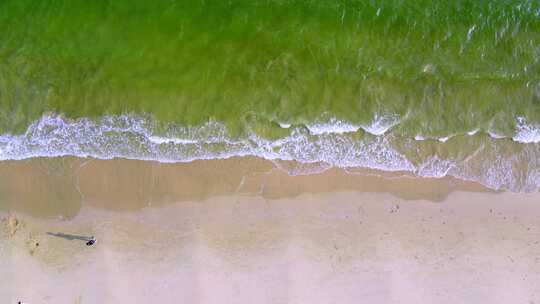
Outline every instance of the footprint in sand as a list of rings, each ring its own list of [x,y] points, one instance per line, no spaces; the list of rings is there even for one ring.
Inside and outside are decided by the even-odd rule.
[[[17,231],[21,229],[23,227],[23,223],[14,216],[11,215],[6,218],[2,219],[2,223],[7,233],[10,237],[15,235]]]
[[[3,228],[7,233],[9,237],[13,237],[17,232],[21,230],[24,225],[21,221],[14,216],[11,215],[1,220]],[[30,254],[31,255],[35,255],[34,254],[40,245],[39,241],[33,237],[32,233],[29,233],[28,237],[25,242],[27,248]]]

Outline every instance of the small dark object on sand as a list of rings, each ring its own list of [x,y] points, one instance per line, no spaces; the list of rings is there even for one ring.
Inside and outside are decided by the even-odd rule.
[[[92,236],[86,243],[87,246],[91,246],[95,244],[96,243],[96,239]]]

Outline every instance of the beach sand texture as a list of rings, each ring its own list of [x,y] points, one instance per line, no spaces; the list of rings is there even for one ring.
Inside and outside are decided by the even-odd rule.
[[[0,176],[2,187],[0,256],[0,303],[57,303],[540,303],[540,195],[488,191],[477,185],[449,179],[422,179],[398,175],[378,175],[373,172],[350,174],[338,169],[312,175],[290,176],[275,168],[274,164],[258,159],[235,159],[197,162],[173,165],[127,160],[102,161],[64,158],[60,159],[37,159],[24,162],[2,163]],[[88,246],[81,240],[55,236],[50,233],[98,238],[97,245]]]
[[[393,303],[460,304],[508,303],[540,304],[540,0],[441,1],[425,0],[135,0],[73,1],[0,0],[0,304],[84,303],[291,304]]]

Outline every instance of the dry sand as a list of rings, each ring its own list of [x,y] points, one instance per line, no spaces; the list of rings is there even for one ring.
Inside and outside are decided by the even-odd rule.
[[[316,175],[291,177],[273,169],[273,165],[257,159],[238,159],[170,165],[133,161],[91,161],[76,159],[0,163],[0,219],[0,303],[131,303],[540,303],[540,194],[493,193],[475,185],[448,179],[420,179],[396,175],[379,175],[373,172],[351,175],[337,169]],[[63,233],[78,236],[96,236],[98,243],[88,248],[83,241],[55,236],[47,233]]]

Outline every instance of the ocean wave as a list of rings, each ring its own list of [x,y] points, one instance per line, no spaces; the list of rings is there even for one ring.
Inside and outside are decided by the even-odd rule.
[[[400,122],[400,116],[396,114],[382,114],[376,113],[368,124],[355,124],[344,120],[340,120],[333,117],[328,119],[320,118],[316,123],[306,124],[307,129],[314,135],[331,134],[339,134],[356,132],[361,129],[370,134],[378,136],[383,135]],[[287,129],[291,127],[291,124],[283,123],[279,123],[280,126]],[[328,116],[328,112],[321,116],[323,117]]]
[[[443,143],[449,140],[452,136],[444,136],[446,137],[442,137],[438,138],[438,141],[443,142]]]
[[[479,132],[481,130],[477,128],[475,129],[474,129],[470,131],[467,132],[467,135],[472,136],[473,136]]]
[[[513,137],[514,141],[522,143],[536,143],[540,142],[540,124],[534,124],[528,123],[526,117],[517,117],[516,131]]]
[[[537,135],[524,120],[519,119],[515,142],[495,140],[487,136],[455,136],[451,144],[445,140],[421,141],[417,138],[403,138],[388,132],[388,124],[383,124],[387,130],[381,135],[374,135],[337,120],[328,120],[325,125],[297,126],[289,126],[288,135],[275,139],[267,139],[246,128],[248,134],[233,136],[221,122],[210,121],[199,126],[189,127],[172,124],[162,128],[152,118],[133,115],[107,116],[97,120],[84,119],[72,120],[59,115],[49,114],[30,125],[25,133],[18,135],[6,134],[0,135],[0,160],[18,160],[39,157],[56,157],[65,156],[88,157],[102,159],[121,158],[147,160],[163,162],[187,162],[204,159],[220,159],[240,156],[253,156],[275,161],[292,161],[296,166],[276,166],[292,174],[313,174],[332,167],[351,168],[367,168],[385,171],[406,171],[422,177],[439,178],[450,176],[465,180],[475,181],[497,190],[502,189],[513,191],[537,191],[540,187],[540,143],[530,139]],[[453,154],[449,152],[456,144],[464,147]]]
[[[309,124],[306,124],[307,129],[314,135],[333,134],[341,134],[345,133],[356,132],[362,128],[360,125],[356,125],[345,121],[339,120],[335,118],[331,118],[327,121],[323,122],[317,122]]]
[[[488,136],[493,139],[506,139],[511,138],[514,142],[527,144],[530,143],[540,143],[540,124],[536,123],[529,123],[525,117],[518,116],[516,117],[515,130],[513,136],[507,136],[498,131],[492,126],[486,131]],[[422,140],[432,139],[437,140],[441,142],[445,142],[459,134],[454,134],[435,138],[418,134],[414,138],[418,141],[424,141]],[[472,130],[464,133],[469,136],[473,136],[480,132],[480,128],[477,128]]]
[[[371,134],[376,135],[382,135],[384,134],[400,122],[400,117],[396,114],[375,114],[370,124],[361,126],[365,131]]]

